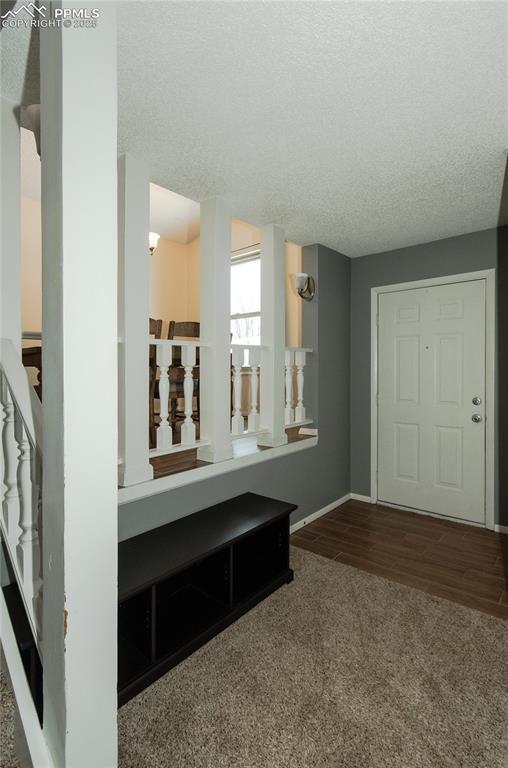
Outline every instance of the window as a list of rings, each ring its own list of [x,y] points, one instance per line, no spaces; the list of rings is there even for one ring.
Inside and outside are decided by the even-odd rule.
[[[252,253],[233,257],[231,268],[231,331],[233,344],[260,345],[261,318],[260,295],[260,257],[259,252]]]

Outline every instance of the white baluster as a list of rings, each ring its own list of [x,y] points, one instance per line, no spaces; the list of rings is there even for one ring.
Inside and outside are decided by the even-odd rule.
[[[233,375],[233,407],[234,413],[232,419],[231,430],[232,434],[237,435],[243,434],[244,430],[244,422],[241,410],[241,392],[242,388],[241,373],[242,367],[244,360],[244,349],[240,347],[234,347],[232,353]]]
[[[4,463],[4,473],[3,480],[5,491],[2,502],[3,517],[10,543],[13,548],[17,545],[18,533],[19,505],[19,497],[17,481],[18,449],[15,435],[14,412],[14,407],[10,391],[4,377],[2,377],[2,388],[3,422],[2,439]]]
[[[169,395],[170,391],[169,370],[172,360],[172,348],[170,344],[159,344],[157,347],[157,364],[160,370],[159,387],[160,409],[160,423],[157,432],[157,449],[165,449],[171,447],[172,443],[172,429],[169,422]]]
[[[248,418],[248,432],[259,431],[260,422],[258,407],[258,374],[260,362],[260,350],[252,346],[249,350],[249,361],[251,372],[250,376],[251,386],[251,406]]]
[[[295,414],[293,406],[293,377],[294,353],[291,349],[286,349],[285,352],[285,425],[288,425],[294,422]]]
[[[306,412],[303,403],[304,375],[303,370],[306,360],[306,352],[303,350],[297,350],[295,354],[295,361],[297,369],[297,405],[295,411],[295,421],[298,422],[305,420],[306,416]]]
[[[38,536],[33,504],[32,472],[31,468],[32,450],[24,425],[16,412],[15,421],[16,439],[18,444],[19,452],[17,479],[20,496],[20,508],[19,523],[20,533],[16,550],[16,560],[22,581],[23,591],[27,607],[31,608],[36,588],[35,582],[39,579],[40,564],[39,559],[39,547]]]
[[[193,391],[194,387],[193,376],[193,369],[196,363],[196,348],[193,346],[182,346],[182,363],[185,371],[184,378],[184,409],[185,419],[181,429],[181,444],[190,445],[196,443],[196,427],[192,419],[193,407]]]

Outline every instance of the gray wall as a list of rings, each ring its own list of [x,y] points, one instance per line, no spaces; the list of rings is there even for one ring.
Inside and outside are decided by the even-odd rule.
[[[496,228],[470,234],[397,250],[367,256],[351,260],[351,476],[352,492],[370,496],[370,362],[371,348],[370,315],[371,287],[468,272],[496,267],[499,242],[499,234]]]
[[[318,351],[308,357],[305,384],[305,400],[308,413],[319,425],[319,443],[317,447],[132,503],[119,507],[119,536],[124,539],[248,490],[297,503],[300,508],[293,514],[293,523],[352,491],[364,495],[370,495],[370,289],[377,286],[497,267],[498,301],[497,331],[498,339],[498,392],[508,392],[508,308],[502,297],[508,295],[508,229],[504,227],[350,260],[341,254],[319,245],[303,248],[303,270],[315,277],[317,288],[315,300],[303,303],[303,344]],[[505,405],[498,397],[498,454],[500,485],[497,491],[499,503],[499,522],[508,525],[508,474],[502,469],[508,465],[508,398]]]
[[[508,295],[508,225],[498,228],[497,302],[497,396],[498,438],[497,442],[498,452],[498,475],[499,479],[498,498],[499,522],[504,525],[508,525],[508,396]],[[506,199],[503,204],[508,205]],[[508,558],[506,562],[508,568]]]
[[[293,523],[350,492],[350,423],[348,409],[350,397],[350,260],[344,256],[321,246],[312,246],[304,249],[303,260],[304,268],[316,278],[317,290],[315,300],[303,304],[304,343],[317,350],[317,354],[310,355],[306,378],[306,400],[312,413],[316,418],[318,403],[321,414],[318,446],[281,458],[264,462],[256,466],[236,471],[119,507],[119,538],[125,539],[246,491],[251,491],[296,503],[299,507],[292,517]]]

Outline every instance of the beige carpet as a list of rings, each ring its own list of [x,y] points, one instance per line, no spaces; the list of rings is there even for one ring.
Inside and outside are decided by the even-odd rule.
[[[294,548],[291,555],[296,574],[295,583],[284,587],[119,711],[120,768],[333,768],[508,768],[508,626],[505,622]]]
[[[508,768],[508,623],[297,549],[291,549],[296,582],[284,587],[120,710],[119,715],[120,768],[407,768]]]
[[[0,764],[1,768],[19,768],[19,763],[16,757],[14,741],[14,711],[15,703],[8,676],[3,668],[4,662],[3,654],[0,652],[0,656],[2,667],[0,677]]]

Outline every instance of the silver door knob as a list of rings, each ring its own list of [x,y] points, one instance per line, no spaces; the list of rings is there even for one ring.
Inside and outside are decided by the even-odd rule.
[[[477,406],[481,404],[481,398],[478,396],[474,396],[471,403]]]
[[[480,414],[474,413],[471,418],[474,423],[478,423],[482,421],[482,417]]]

